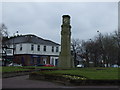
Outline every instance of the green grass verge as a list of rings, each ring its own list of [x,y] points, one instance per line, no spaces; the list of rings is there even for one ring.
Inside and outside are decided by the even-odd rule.
[[[118,76],[118,68],[79,68],[81,69],[77,69],[65,70],[60,70],[52,71],[48,72],[50,71],[46,72],[42,72],[42,73],[47,74],[55,74],[53,75],[61,74],[65,74],[78,75],[83,76],[89,79],[94,80],[116,80],[120,79]],[[41,73],[40,71],[39,73]]]
[[[103,68],[99,67],[97,68],[76,68],[68,70],[61,70],[63,69],[56,70],[52,70],[54,71],[50,70],[51,71],[38,72],[37,73],[52,74],[56,75],[58,74],[61,75],[59,74],[64,74],[79,75],[85,77],[89,79],[98,80],[106,80],[104,79],[109,80],[117,80],[119,79],[120,81],[120,75],[118,75],[120,70],[120,68]],[[27,66],[19,67],[15,66],[17,67],[13,66],[15,67],[0,67],[0,72],[9,72],[22,71],[31,70],[31,68],[35,69],[56,69],[56,67],[46,67],[32,66]]]
[[[0,65],[0,73],[2,73],[2,67]]]
[[[8,67],[10,66],[6,66],[4,67],[0,67],[0,72],[10,72],[21,71],[25,71],[33,69],[54,69],[56,67],[45,67],[31,66],[21,66],[23,67],[16,66],[12,66]]]
[[[14,67],[2,67],[2,71],[3,73],[5,72],[9,72],[22,71],[26,71],[31,69],[23,69],[18,67],[12,66]]]

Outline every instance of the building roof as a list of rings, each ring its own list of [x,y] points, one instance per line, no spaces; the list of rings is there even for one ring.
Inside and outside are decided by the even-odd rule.
[[[49,45],[60,45],[60,44],[53,42],[54,41],[44,39],[32,34],[29,34],[25,35],[19,35],[12,37],[10,37],[7,41],[6,39],[5,43],[13,44],[14,42],[14,44],[23,43],[32,43],[36,44]]]

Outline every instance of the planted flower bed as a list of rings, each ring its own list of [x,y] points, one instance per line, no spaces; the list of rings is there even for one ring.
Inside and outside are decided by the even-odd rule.
[[[56,75],[52,74],[46,74],[33,72],[29,74],[29,79],[40,80],[46,80],[56,82],[63,83],[65,85],[70,85],[75,83],[75,82],[79,83],[77,82],[81,82],[81,80],[86,80],[86,78],[81,76],[70,75],[64,74],[66,75],[62,75],[54,74]]]
[[[36,80],[44,80],[56,82],[61,83],[65,85],[118,85],[120,82],[119,80],[91,80],[85,77],[81,76],[77,76],[68,74],[69,75],[65,74],[67,75],[57,75],[43,74],[34,73],[30,73],[29,75],[29,79]]]
[[[41,80],[45,80],[57,82],[63,83],[65,85],[118,85],[120,83],[120,79],[118,77],[118,70],[116,69],[108,68],[99,70],[97,69],[83,68],[85,69],[79,69],[65,70],[61,70],[49,71],[33,72],[29,74],[29,78],[32,79]]]

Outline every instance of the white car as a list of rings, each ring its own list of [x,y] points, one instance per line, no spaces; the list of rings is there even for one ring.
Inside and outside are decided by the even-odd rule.
[[[120,67],[116,64],[115,64],[113,65],[111,66],[113,67]]]
[[[21,64],[11,63],[7,66],[23,66]]]
[[[85,66],[82,64],[80,64],[75,67],[81,68]]]

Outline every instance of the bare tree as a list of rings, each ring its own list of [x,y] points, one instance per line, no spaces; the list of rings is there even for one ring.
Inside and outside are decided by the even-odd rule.
[[[81,40],[79,39],[74,39],[73,37],[72,41],[72,45],[71,43],[72,47],[72,52],[74,59],[74,64],[75,66],[78,65],[79,61],[77,59],[77,54],[80,49],[81,44]]]
[[[1,23],[3,24],[0,24],[0,36],[6,36],[4,37],[9,36],[7,29],[8,28],[4,25],[6,24]]]
[[[94,62],[94,67],[100,66],[98,64],[99,60],[98,62],[98,58],[100,54],[99,50],[100,52],[99,42],[97,40],[93,40],[91,39],[87,41],[81,46],[84,47],[84,52],[85,50],[84,55],[86,59],[86,65],[88,68],[90,64],[88,63],[93,62]]]
[[[118,54],[119,50],[118,52],[119,48],[120,50],[119,43],[120,45],[119,41],[118,34],[114,33],[116,34],[104,34],[104,35],[100,33],[93,39],[89,39],[91,40],[86,41],[81,44],[81,48],[83,48],[83,49],[82,53],[84,57],[86,60],[85,66],[86,65],[88,68],[90,63],[88,62],[92,61],[94,63],[94,67],[98,67],[102,66],[102,67],[106,65],[106,67],[107,67],[114,64],[118,64],[118,65],[120,64],[119,59],[120,58]]]
[[[6,28],[5,24],[1,23],[3,24],[0,24],[0,51],[1,55],[0,53],[0,58],[2,58],[4,62],[4,66],[6,66],[6,62],[7,63],[5,59],[6,59],[6,50],[5,45],[3,49],[3,44],[2,44],[5,39],[8,38],[8,34],[7,27]],[[5,58],[3,58],[3,52],[5,54]]]
[[[81,48],[83,48],[82,52],[83,50],[82,55],[85,59],[84,63],[85,67],[89,67],[89,60],[90,62],[89,55],[89,48],[88,50],[89,46],[89,41],[84,42],[86,41],[82,42]]]
[[[8,37],[8,33],[7,28],[5,25],[6,24],[0,24],[0,48],[2,48],[2,41],[3,37]]]

